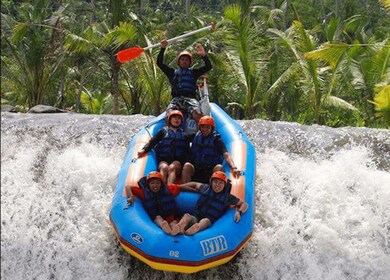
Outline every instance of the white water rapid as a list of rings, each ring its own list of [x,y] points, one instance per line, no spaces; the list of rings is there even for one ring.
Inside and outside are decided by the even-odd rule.
[[[186,279],[284,279],[288,280],[317,279],[390,279],[390,130],[361,128],[331,128],[320,126],[304,126],[293,123],[271,122],[261,120],[239,121],[255,146],[257,154],[256,213],[253,237],[245,248],[228,264],[190,275],[173,275],[152,269],[128,254],[119,246],[108,218],[116,178],[131,137],[150,120],[153,116],[112,116],[106,115],[1,113],[1,279],[161,279],[165,278]]]

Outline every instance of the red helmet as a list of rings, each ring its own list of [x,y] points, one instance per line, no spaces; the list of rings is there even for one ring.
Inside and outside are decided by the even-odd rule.
[[[179,115],[181,118],[183,122],[183,119],[184,117],[181,111],[179,110],[170,110],[167,114],[166,118],[167,124],[169,124],[170,118],[174,115]]]
[[[214,128],[215,127],[215,123],[214,119],[210,116],[204,116],[201,118],[200,119],[198,123],[199,127],[201,125],[210,125]]]
[[[217,178],[225,182],[226,185],[227,181],[227,177],[225,173],[221,171],[217,171],[213,173],[210,179],[210,183],[212,179]]]
[[[160,179],[162,182],[163,184],[164,182],[165,181],[163,176],[160,172],[156,171],[153,171],[151,172],[147,175],[147,181],[149,181],[149,180],[154,178],[156,179]]]
[[[188,56],[190,58],[190,62],[192,62],[192,54],[189,52],[185,50],[186,51],[183,51],[179,54],[177,58],[177,62],[179,63],[180,58],[183,56]]]

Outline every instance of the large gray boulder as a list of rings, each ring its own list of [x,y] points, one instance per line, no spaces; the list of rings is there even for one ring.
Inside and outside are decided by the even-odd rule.
[[[29,109],[27,113],[67,113],[68,111],[51,106],[43,105],[37,105]]]
[[[1,112],[12,112],[16,113],[19,111],[16,108],[10,105],[1,105]]]

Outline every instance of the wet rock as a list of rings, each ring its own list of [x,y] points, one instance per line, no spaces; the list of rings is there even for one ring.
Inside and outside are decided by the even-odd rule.
[[[37,105],[28,110],[28,113],[67,113],[68,111],[51,106],[43,105]]]
[[[1,105],[1,112],[11,112],[16,113],[19,111],[16,108],[10,105]]]

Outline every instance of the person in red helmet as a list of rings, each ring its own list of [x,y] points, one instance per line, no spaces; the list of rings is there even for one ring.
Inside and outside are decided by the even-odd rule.
[[[192,118],[197,122],[201,117],[202,115],[199,102],[197,98],[196,88],[197,90],[196,82],[199,77],[212,69],[211,63],[204,48],[201,44],[196,44],[195,48],[198,55],[204,60],[204,66],[197,68],[191,68],[193,57],[191,53],[187,51],[182,51],[177,58],[177,63],[179,67],[175,69],[163,63],[164,58],[164,54],[168,44],[168,40],[162,40],[160,43],[161,48],[157,58],[157,65],[164,73],[168,78],[171,85],[171,94],[172,98],[171,103],[167,106],[167,111],[174,109],[175,110],[184,110],[189,113]]]
[[[138,182],[138,186],[126,186],[125,190],[128,197],[127,201],[128,205],[132,205],[136,197],[140,198],[143,206],[151,219],[165,232],[172,235],[172,228],[177,222],[178,213],[176,203],[174,197],[180,193],[180,188],[176,185],[170,184],[166,185],[163,175],[157,171],[151,171],[148,175],[141,178]],[[178,233],[174,233],[175,236]]]
[[[175,183],[177,178],[181,176],[182,171],[182,167],[188,158],[191,136],[184,133],[183,129],[180,127],[183,120],[183,115],[181,111],[177,110],[172,110],[167,113],[166,120],[166,126],[160,129],[138,153],[138,157],[142,157],[153,149],[156,153],[156,159],[159,164],[158,168],[161,173],[167,181],[167,182],[171,184]]]
[[[199,130],[193,138],[190,153],[190,162],[185,163],[183,167],[183,182],[195,181],[204,183],[208,182],[211,175],[216,171],[223,171],[223,167],[222,165],[224,159],[230,168],[232,173],[235,177],[239,177],[241,173],[235,164],[232,158],[228,152],[224,143],[219,133],[215,129],[215,120],[210,116],[204,116],[198,121]]]
[[[224,214],[232,204],[237,208],[234,217],[234,222],[239,222],[243,214],[248,209],[248,204],[230,193],[231,189],[231,185],[225,173],[220,171],[218,171],[213,173],[209,181],[209,184],[204,184],[197,182],[190,182],[179,185],[181,191],[185,190],[190,191],[196,191],[200,193],[200,196],[197,202],[193,215],[186,213],[177,224],[172,225],[172,235],[176,235],[180,233],[183,233],[187,235],[192,235],[209,227]]]

